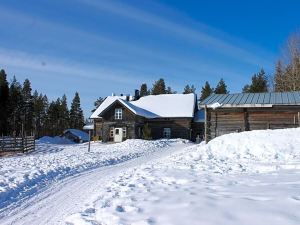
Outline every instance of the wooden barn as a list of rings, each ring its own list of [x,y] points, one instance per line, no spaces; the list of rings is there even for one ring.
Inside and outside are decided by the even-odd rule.
[[[197,112],[197,103],[195,94],[167,94],[163,95],[152,95],[146,96],[134,101],[130,101],[129,98],[122,96],[108,96],[105,100],[96,110],[91,116],[90,118],[94,120],[94,133],[102,140],[106,142],[108,141],[119,142],[129,139],[138,138],[143,138],[143,130],[146,124],[150,131],[151,139],[168,138],[180,138],[192,140],[195,140],[197,135],[200,135],[200,131],[195,124],[199,123],[200,119],[194,122],[194,117]]]
[[[213,94],[198,104],[199,106],[205,110],[205,127],[206,141],[221,135],[234,132],[268,129],[293,128],[300,126],[300,92],[275,92],[271,93],[251,93],[229,94]]]

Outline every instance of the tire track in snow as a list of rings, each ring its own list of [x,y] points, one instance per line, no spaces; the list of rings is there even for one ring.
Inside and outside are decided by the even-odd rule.
[[[54,183],[29,199],[26,199],[20,202],[18,207],[7,207],[4,212],[0,214],[1,219],[0,221],[2,225],[11,224],[26,224],[30,225],[51,224],[64,224],[64,219],[69,215],[83,210],[93,197],[94,194],[99,196],[99,188],[108,180],[129,169],[147,162],[165,157],[187,146],[186,144],[177,144],[173,147],[171,143],[171,147],[152,153],[148,153],[143,156],[116,165],[99,168],[87,171]]]

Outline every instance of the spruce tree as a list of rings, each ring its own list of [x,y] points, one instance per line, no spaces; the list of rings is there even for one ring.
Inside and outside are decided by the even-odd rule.
[[[214,93],[217,94],[228,94],[229,92],[227,90],[227,84],[226,86],[224,79],[223,81],[223,77],[219,82],[214,90]]]
[[[9,88],[7,80],[7,76],[4,70],[1,70],[0,73],[0,135],[7,135],[8,133],[8,115],[9,93]]]
[[[47,117],[48,103],[47,96],[45,95],[39,94],[36,90],[33,95],[33,119],[34,133],[37,139],[45,135],[47,135],[46,128],[47,128],[46,125]]]
[[[252,76],[252,83],[249,85],[245,85],[243,89],[243,92],[246,93],[255,93],[268,92],[268,79],[266,75],[264,70],[262,68],[259,73]]]
[[[75,96],[72,102],[70,112],[70,127],[76,129],[82,129],[84,125],[84,119],[83,112],[80,105],[80,98],[78,92],[77,93],[76,91]]]
[[[275,70],[274,80],[275,84],[275,88],[274,88],[276,92],[282,92],[287,90],[285,83],[286,83],[285,78],[285,70],[280,60],[279,60],[276,65]]]
[[[101,97],[99,97],[94,103],[94,109],[91,111],[92,113],[95,112],[96,109],[102,104],[105,99],[104,99]]]
[[[25,134],[29,135],[33,130],[33,110],[32,94],[32,90],[30,81],[27,79],[25,79],[22,90],[23,102],[22,109],[23,107],[23,126]]]
[[[23,111],[24,99],[23,101],[22,87],[18,81],[17,80],[15,76],[14,76],[10,84],[9,93],[9,108],[8,106],[9,114],[9,123],[10,133],[17,135],[20,135],[22,130],[23,116],[24,116]]]
[[[62,97],[60,105],[60,109],[61,125],[61,130],[63,131],[68,128],[69,128],[70,124],[70,114],[67,103],[67,98],[65,94]]]
[[[167,92],[167,91],[164,79],[160,78],[157,82],[156,80],[154,84],[153,83],[153,87],[151,93],[153,95],[155,95],[166,94]]]
[[[52,101],[49,105],[49,107],[47,113],[47,125],[48,135],[53,136],[59,135],[61,134],[61,130],[59,126],[60,124],[60,112],[59,114],[60,108],[60,99],[59,97],[56,101]]]
[[[148,92],[147,84],[145,83],[143,83],[140,88],[140,97],[146,96],[149,95],[149,90]]]
[[[194,86],[194,85],[189,86],[191,85],[186,85],[184,88],[183,94],[195,93],[196,89]]]
[[[204,87],[202,87],[200,98],[201,101],[208,97],[209,96],[213,93],[213,90],[210,85],[208,81],[206,81]]]
[[[169,85],[166,90],[166,94],[176,94],[176,91],[173,91]]]

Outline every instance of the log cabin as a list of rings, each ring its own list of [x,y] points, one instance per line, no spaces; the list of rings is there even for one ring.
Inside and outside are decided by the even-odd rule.
[[[124,96],[109,96],[104,101],[95,111],[90,117],[94,122],[94,132],[103,142],[120,142],[128,139],[143,138],[143,130],[147,124],[148,129],[149,127],[151,139],[170,138],[181,138],[191,140],[195,140],[197,136],[203,135],[203,129],[200,129],[203,123],[204,119],[199,117],[204,114],[198,113],[197,99],[195,94],[164,94],[160,95],[151,95],[142,97],[137,100],[130,100],[131,98]]]
[[[300,126],[300,91],[296,92],[249,93],[231,94],[213,94],[199,103],[199,107],[205,110],[205,139],[208,141],[218,136],[229,133],[235,132],[255,130],[269,129],[292,128]]]

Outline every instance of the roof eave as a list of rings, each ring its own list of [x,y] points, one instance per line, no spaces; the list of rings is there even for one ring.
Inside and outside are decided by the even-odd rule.
[[[232,107],[237,108],[270,108],[274,106],[300,106],[300,104],[239,104],[241,105],[233,104],[225,104],[217,108],[234,108]],[[199,107],[202,108],[204,108],[206,106],[209,108],[213,108],[208,106],[210,105],[205,105],[201,104],[201,106],[199,103]]]

